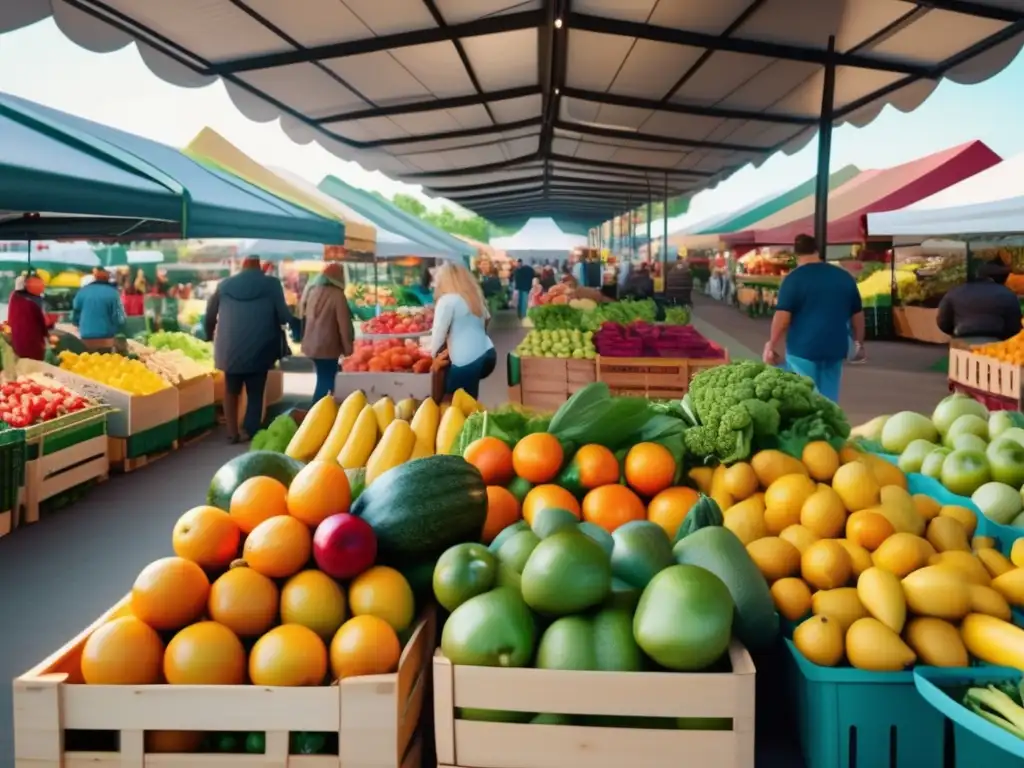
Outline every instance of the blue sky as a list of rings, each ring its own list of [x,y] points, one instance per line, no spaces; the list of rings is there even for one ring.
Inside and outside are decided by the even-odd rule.
[[[259,124],[242,118],[219,83],[200,89],[186,89],[169,85],[150,73],[132,46],[111,54],[93,54],[68,41],[50,20],[0,37],[0,90],[177,146],[183,146],[203,127],[209,125],[262,164],[286,167],[315,183],[331,172],[358,186],[391,195],[399,191],[416,193],[415,189],[337,158],[315,145],[301,146],[289,139],[275,123]],[[1005,158],[1024,150],[1024,56],[1020,56],[1000,74],[979,85],[963,86],[944,81],[921,107],[908,115],[889,107],[867,128],[840,127],[833,135],[832,169],[852,163],[863,169],[887,167],[973,139],[980,139]],[[691,206],[691,216],[698,217],[735,209],[753,200],[800,183],[815,173],[816,141],[797,154],[776,156],[757,169],[745,168],[715,189],[696,196]]]

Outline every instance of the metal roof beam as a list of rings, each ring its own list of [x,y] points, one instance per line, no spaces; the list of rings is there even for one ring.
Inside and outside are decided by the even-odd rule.
[[[483,90],[462,44],[460,40],[454,39],[452,43],[463,67],[473,87],[477,94],[482,94]],[[451,28],[433,0],[421,0],[439,28],[446,29]],[[498,123],[489,107],[485,102],[484,107],[492,124]]]
[[[680,169],[655,167],[580,158],[553,153],[548,156],[551,161],[603,169],[616,169],[664,176],[666,174],[677,177],[682,176],[698,178],[710,178],[717,175],[709,172]]]
[[[928,9],[940,10],[963,14],[981,18],[1012,23],[1024,20],[1024,11],[1001,7],[965,0],[912,0],[916,5]]]
[[[703,106],[656,100],[610,93],[593,91],[571,87],[564,87],[561,96],[601,104],[619,106],[651,111],[658,111],[728,120],[755,121],[806,127],[817,125],[817,118],[797,115],[769,114],[755,111]]]
[[[421,134],[361,142],[360,147],[368,148],[400,147],[404,145],[468,138],[473,138],[506,132],[518,131],[525,128],[541,126],[542,118],[538,116],[510,122],[451,131],[443,131],[430,134]],[[506,140],[499,137],[496,141],[502,141]],[[452,147],[451,150],[458,149],[462,147]],[[451,151],[446,149],[436,151]]]
[[[470,94],[454,97],[411,102],[342,113],[316,118],[314,122],[321,125],[392,116],[459,108],[536,95],[540,93],[540,88],[536,84],[480,94]]]
[[[826,52],[824,48],[818,49],[695,32],[618,19],[573,13],[568,17],[569,28],[612,35],[623,36],[703,49],[758,56],[774,59],[801,62],[824,66],[826,62]],[[836,53],[834,63],[838,66],[842,66],[922,77],[932,77],[929,68],[909,63],[873,58],[858,54]]]
[[[768,153],[772,152],[774,148],[748,145],[681,139],[674,137],[623,130],[619,130],[597,126],[561,120],[557,120],[554,126],[556,130],[579,133],[585,136],[590,136],[620,140],[661,144],[667,146],[729,152]]]
[[[562,188],[552,185],[547,187],[539,186],[517,190],[510,190],[505,193],[485,194],[453,200],[461,205],[472,205],[491,202],[513,201],[519,199],[529,199],[540,198],[546,190],[546,199],[560,198],[628,203],[638,198],[635,194],[616,192],[609,190],[593,190],[574,188]]]
[[[212,75],[236,74],[322,60],[328,60],[441,42],[454,42],[460,39],[537,28],[543,23],[543,13],[537,10],[518,13],[489,16],[460,24],[434,27],[393,34],[316,46],[306,48],[212,63],[205,74]]]
[[[617,178],[628,179],[636,184],[626,184],[618,181],[605,183],[598,179],[567,175],[563,175],[556,167],[549,178],[552,184],[568,186],[579,185],[577,188],[614,189],[628,190],[637,194],[648,194],[652,189],[660,194],[663,185],[659,182],[657,186],[646,184],[644,178],[619,174]],[[429,189],[433,194],[457,201],[457,196],[466,193],[471,194],[476,191],[498,191],[512,186],[536,184],[542,186],[542,169],[537,167],[535,174],[516,178],[510,178],[487,182],[464,185],[438,186],[429,185]],[[677,194],[683,194],[690,190],[678,190]]]
[[[401,178],[406,179],[425,179],[463,176],[494,172],[513,168],[523,164],[541,159],[538,153],[531,153],[516,158],[474,166],[467,166],[439,171],[425,171],[403,174]],[[430,186],[430,181],[422,181],[423,186]]]

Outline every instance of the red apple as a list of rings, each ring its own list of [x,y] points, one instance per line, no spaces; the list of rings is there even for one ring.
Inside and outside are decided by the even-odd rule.
[[[331,577],[342,580],[353,578],[374,564],[377,551],[377,540],[374,532],[370,525],[362,519],[347,513],[339,513],[326,518],[318,525],[313,538],[313,556],[319,568]]]

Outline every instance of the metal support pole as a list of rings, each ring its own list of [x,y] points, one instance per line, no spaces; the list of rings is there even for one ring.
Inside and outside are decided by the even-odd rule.
[[[835,37],[830,35],[828,42],[822,96],[821,108],[819,116],[819,138],[815,196],[814,234],[820,259],[825,261],[828,241],[827,231],[828,213],[829,178],[834,100],[835,74],[834,54],[835,48]]]
[[[653,247],[652,238],[652,221],[651,223],[653,201],[649,189],[646,212],[646,235],[646,241],[648,257],[652,254]]]
[[[634,220],[631,196],[627,196],[627,228],[628,226],[627,234],[630,260],[632,261],[635,255],[635,224]]]
[[[667,274],[668,258],[668,212],[669,206],[668,183],[668,174],[664,173],[664,179],[663,196],[664,200],[663,205],[663,230],[662,259],[663,265],[662,274],[664,279]]]

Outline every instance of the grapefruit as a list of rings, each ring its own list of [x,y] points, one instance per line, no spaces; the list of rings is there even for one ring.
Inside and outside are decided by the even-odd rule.
[[[154,684],[160,682],[164,647],[159,635],[154,629],[134,616],[124,616],[104,624],[95,630],[86,641],[82,650],[81,670],[84,681],[88,684],[115,685],[131,685]]]
[[[329,641],[346,617],[345,596],[340,586],[324,572],[313,570],[306,570],[295,575],[286,582],[281,592],[281,624],[297,624],[312,630],[325,641]]]
[[[246,652],[238,637],[224,625],[213,621],[202,621],[184,628],[175,635],[168,644],[164,656],[164,676],[169,684],[188,685],[240,685],[246,683]]]
[[[339,628],[330,645],[330,662],[332,674],[336,680],[355,676],[392,673],[397,670],[401,652],[399,640],[393,628],[386,621],[371,615],[353,617]]]
[[[131,611],[138,618],[156,630],[162,631],[178,629],[197,620],[205,610],[210,589],[210,583],[202,568],[194,562],[180,557],[168,557],[154,561],[144,568],[134,582],[131,593]]]
[[[241,637],[259,637],[276,623],[279,605],[279,592],[276,584],[267,577],[248,567],[240,560],[237,565],[220,576],[211,587],[207,608],[210,618],[226,626]]]
[[[308,628],[297,624],[285,624],[273,629],[258,640],[251,650],[249,661],[249,677],[254,685],[269,686],[317,686],[323,684],[327,671],[327,652],[325,644],[315,632]]]
[[[375,566],[357,577],[351,584],[349,590],[349,604],[353,616],[373,615],[386,621],[397,632],[402,632],[412,624],[414,616],[414,598],[412,590],[405,578],[397,570],[384,566]]]
[[[180,557],[190,560],[207,569],[220,569],[226,567],[237,555],[241,533],[235,521],[224,511],[212,506],[204,506],[194,507],[182,515],[173,528],[172,539],[174,552]]]

